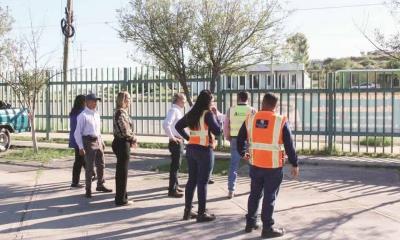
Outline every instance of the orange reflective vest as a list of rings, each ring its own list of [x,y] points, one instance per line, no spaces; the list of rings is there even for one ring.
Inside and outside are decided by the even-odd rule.
[[[207,147],[211,146],[211,147],[215,148],[216,144],[215,138],[213,134],[209,132],[208,126],[205,121],[205,115],[210,111],[206,110],[201,116],[199,123],[199,128],[197,129],[190,129],[190,136],[188,145],[189,144],[194,144],[203,146]]]
[[[274,113],[269,111],[261,111],[246,118],[246,126],[248,139],[248,148],[250,156],[249,163],[254,166],[262,168],[278,168],[283,167],[284,161],[283,138],[282,131],[283,127],[286,122],[286,117]]]

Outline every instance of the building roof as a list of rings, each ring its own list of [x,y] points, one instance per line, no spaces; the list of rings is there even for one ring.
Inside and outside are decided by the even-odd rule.
[[[283,64],[274,64],[272,67],[273,71],[303,71],[306,69],[305,68],[304,64],[300,63],[285,63]],[[245,69],[249,72],[270,72],[271,70],[271,65],[269,64],[258,64],[256,65],[250,66]]]

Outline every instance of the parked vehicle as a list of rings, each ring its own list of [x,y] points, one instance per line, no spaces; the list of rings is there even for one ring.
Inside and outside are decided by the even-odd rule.
[[[30,127],[29,122],[28,113],[26,109],[14,108],[9,108],[7,109],[0,109],[0,152],[8,150],[11,144],[11,133],[18,133],[30,131]]]

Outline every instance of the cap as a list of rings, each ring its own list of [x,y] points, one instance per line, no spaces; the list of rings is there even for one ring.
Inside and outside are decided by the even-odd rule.
[[[102,101],[101,100],[101,98],[99,98],[93,93],[89,93],[91,94],[86,95],[85,99],[88,100]]]

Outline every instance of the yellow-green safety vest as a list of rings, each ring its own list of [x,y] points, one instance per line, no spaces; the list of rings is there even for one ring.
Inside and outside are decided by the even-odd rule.
[[[252,108],[248,105],[238,105],[230,108],[229,121],[230,119],[230,136],[233,137],[237,137],[237,136],[242,125],[246,119],[247,116],[251,114],[252,110]]]

